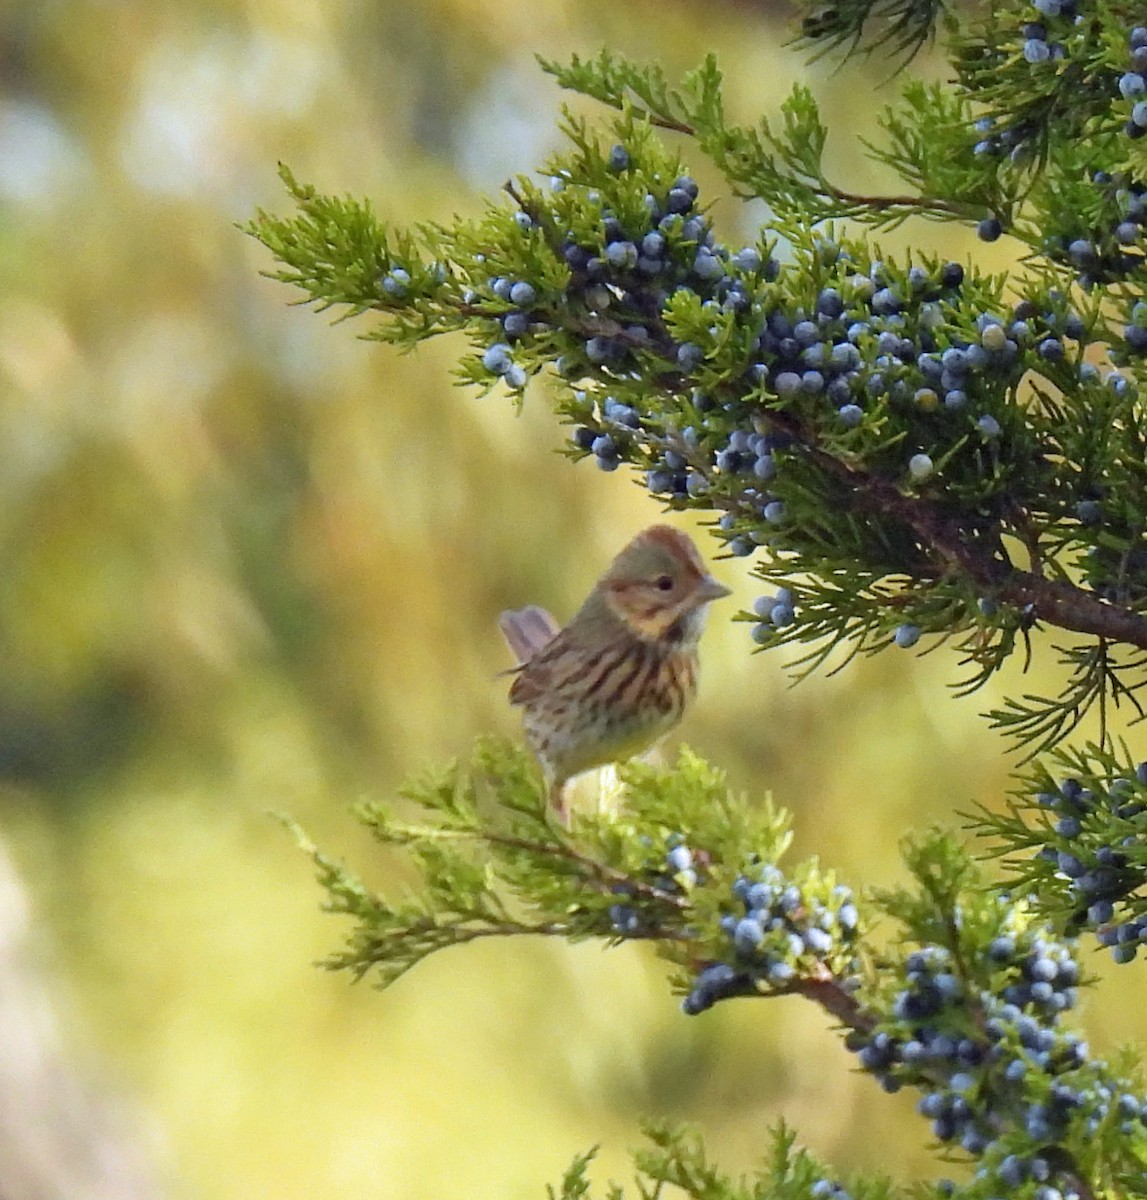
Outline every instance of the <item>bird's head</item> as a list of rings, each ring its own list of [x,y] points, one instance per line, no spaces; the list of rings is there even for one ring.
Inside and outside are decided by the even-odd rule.
[[[700,634],[706,608],[711,601],[730,594],[730,590],[710,575],[693,542],[687,535],[669,526],[656,525],[640,533],[618,554],[599,584],[600,594],[610,612],[638,637],[650,641],[669,639],[692,644]]]

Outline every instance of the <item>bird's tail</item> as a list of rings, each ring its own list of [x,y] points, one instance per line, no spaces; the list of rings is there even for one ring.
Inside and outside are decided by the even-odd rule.
[[[503,611],[499,618],[499,628],[519,664],[524,664],[534,657],[559,631],[559,626],[549,612],[538,606],[530,605],[520,609]]]

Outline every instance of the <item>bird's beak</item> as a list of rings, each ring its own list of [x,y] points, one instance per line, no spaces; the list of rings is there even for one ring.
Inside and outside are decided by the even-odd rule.
[[[696,593],[701,602],[707,602],[731,595],[731,589],[723,585],[710,575],[706,575],[701,581]]]

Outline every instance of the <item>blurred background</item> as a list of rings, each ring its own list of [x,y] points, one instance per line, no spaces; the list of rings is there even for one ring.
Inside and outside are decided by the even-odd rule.
[[[887,183],[857,152],[881,99],[893,99],[887,62],[810,68],[784,47],[793,14],[749,0],[414,0],[37,0],[10,0],[0,8],[0,431],[0,826],[21,882],[0,884],[0,959],[7,1002],[33,1014],[27,1037],[45,1056],[0,1066],[8,1109],[39,1113],[33,1083],[55,1053],[75,1066],[73,1114],[98,1111],[120,1153],[46,1196],[137,1195],[204,1199],[540,1196],[579,1150],[602,1143],[597,1176],[622,1178],[644,1114],[697,1121],[722,1165],[747,1170],[782,1114],[813,1149],[840,1165],[933,1175],[910,1096],[885,1097],[855,1075],[824,1014],[798,1001],[723,1006],[699,1019],[683,1019],[655,961],[638,950],[522,944],[468,948],[426,964],[384,995],[312,966],[341,940],[303,857],[267,812],[286,811],[375,882],[403,884],[347,815],[356,799],[389,796],[408,772],[467,753],[476,734],[515,733],[494,619],[502,607],[536,600],[566,618],[617,548],[659,511],[632,481],[557,458],[562,435],[538,387],[519,417],[502,394],[479,400],[448,383],[458,343],[438,342],[406,357],[356,339],[368,322],[338,325],[295,306],[292,291],[260,277],[270,258],[235,228],[259,206],[286,211],[275,162],[324,190],[365,195],[394,223],[475,213],[512,173],[532,170],[555,145],[560,95],[532,60],[611,48],[662,62],[672,77],[717,50],[740,120],[774,110],[794,81],[807,78],[823,101],[834,167],[859,190]],[[818,853],[855,885],[897,880],[897,839],[975,802],[999,803],[1011,764],[977,713],[996,697],[951,698],[952,657],[890,654],[790,690],[779,655],[758,655],[726,602],[707,633],[703,696],[680,733],[752,797],[769,790],[797,815],[797,853]],[[1143,1008],[1105,999],[1084,1014],[1096,1049],[1147,1033]],[[1007,240],[985,250],[967,233],[909,225],[885,249],[919,240],[947,254],[1008,264]],[[762,213],[725,200],[715,213],[726,240],[750,239]],[[741,559],[715,564],[742,609],[758,594]],[[719,185],[694,157],[705,195]]]

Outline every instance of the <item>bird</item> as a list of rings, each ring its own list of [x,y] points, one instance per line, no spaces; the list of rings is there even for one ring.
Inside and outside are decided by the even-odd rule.
[[[498,626],[518,662],[509,693],[510,704],[522,708],[525,738],[543,768],[550,808],[559,822],[568,824],[566,784],[575,776],[593,768],[629,759],[649,749],[679,722],[697,690],[698,644],[709,604],[731,592],[709,573],[691,537],[669,525],[657,524],[639,533],[619,552],[569,623],[561,628],[548,611],[533,604],[501,613]]]

